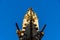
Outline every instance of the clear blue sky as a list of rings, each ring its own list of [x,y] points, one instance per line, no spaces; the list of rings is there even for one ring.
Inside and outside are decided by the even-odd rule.
[[[24,15],[29,7],[32,7],[33,9],[36,13],[39,19],[39,22],[40,30],[44,24],[47,24],[47,26],[45,30],[44,29],[45,34],[42,40],[60,40],[60,0],[0,0],[0,40],[18,40],[18,38],[16,32],[16,28],[15,23],[17,22],[19,24],[20,30],[22,27],[22,23]]]

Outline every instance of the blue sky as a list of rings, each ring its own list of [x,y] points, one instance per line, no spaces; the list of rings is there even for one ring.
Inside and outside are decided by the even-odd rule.
[[[28,8],[32,7],[34,11],[34,13],[35,11],[39,19],[39,22],[40,30],[44,24],[47,24],[47,26],[45,30],[44,31],[45,34],[43,38],[41,39],[44,40],[60,40],[60,0],[0,0],[0,40],[18,40],[18,38],[16,32],[16,28],[15,23],[17,22],[19,24],[20,30],[22,28],[22,24],[23,18],[25,14],[26,13]]]

